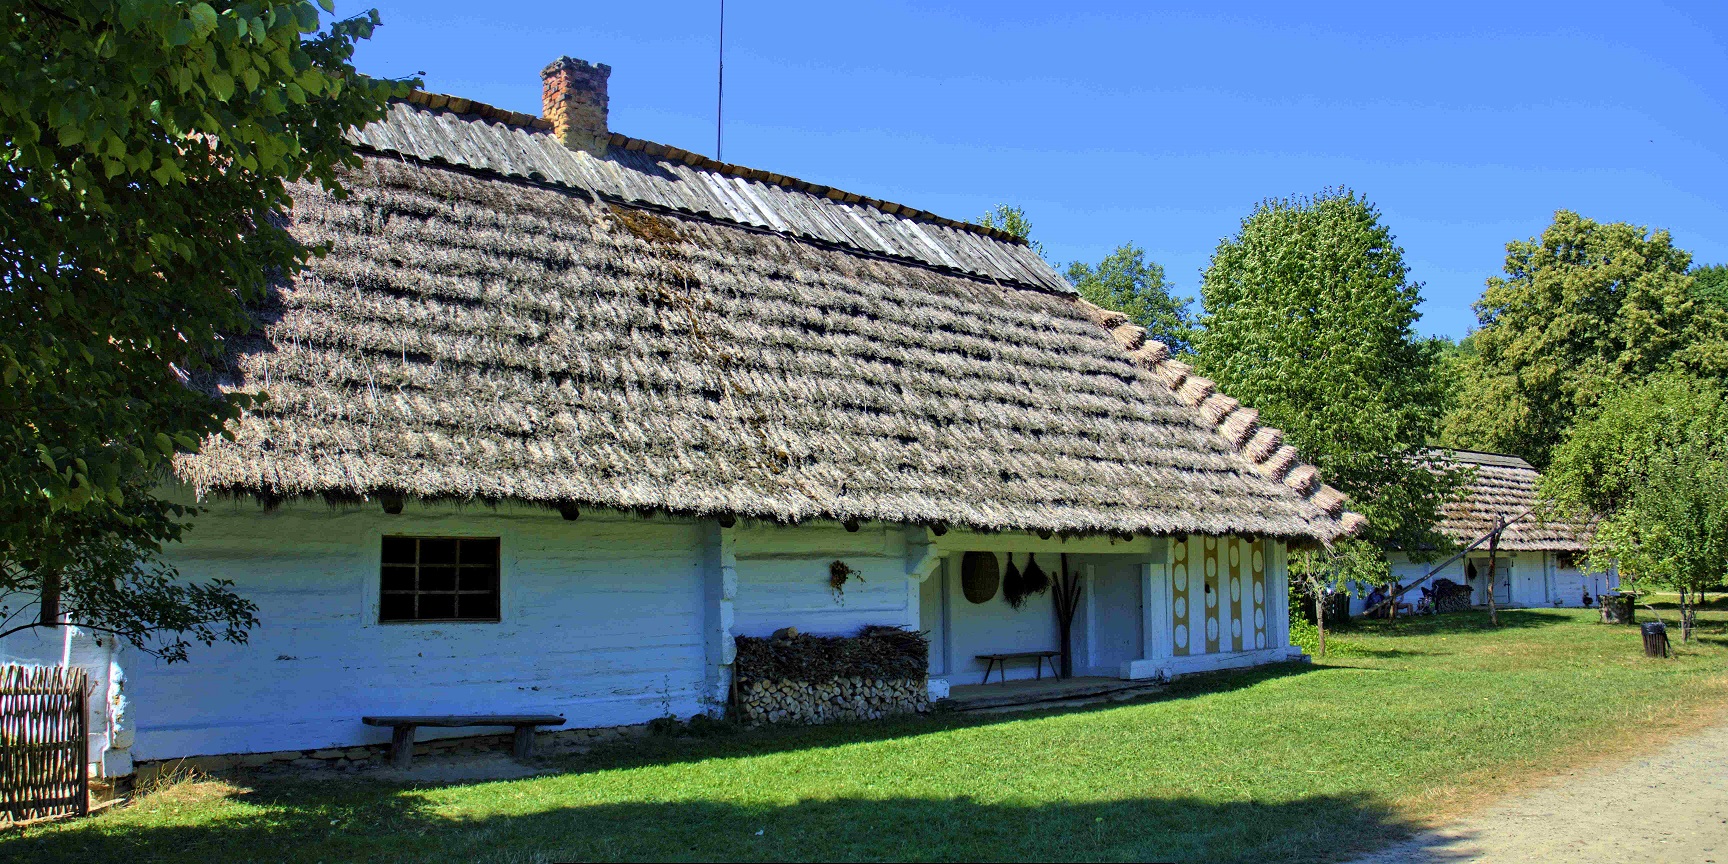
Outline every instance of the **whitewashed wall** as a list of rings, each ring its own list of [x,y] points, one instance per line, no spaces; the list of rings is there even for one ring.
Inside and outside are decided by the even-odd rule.
[[[465,509],[409,504],[401,515],[386,515],[371,507],[337,511],[318,503],[290,504],[268,514],[252,503],[216,503],[168,556],[187,578],[232,578],[236,590],[259,605],[260,622],[247,645],[195,646],[189,663],[168,665],[134,652],[128,656],[128,687],[136,730],[135,758],[152,759],[187,755],[282,750],[387,741],[389,731],[361,725],[364,714],[547,712],[565,715],[571,728],[643,722],[668,710],[685,717],[704,708],[698,696],[704,673],[701,525],[586,514],[575,523],[537,508]],[[502,622],[381,624],[377,620],[380,537],[386,534],[500,537]]]
[[[905,529],[870,523],[851,533],[838,523],[815,523],[791,527],[742,523],[735,529],[738,583],[733,634],[741,636],[766,636],[778,629],[793,625],[803,632],[824,635],[853,635],[866,624],[919,627],[917,584],[907,578]],[[855,572],[838,594],[829,588],[830,565],[838,559]]]
[[[1500,552],[1501,561],[1511,563],[1510,580],[1501,580],[1501,586],[1510,583],[1511,595],[1507,597],[1497,586],[1495,600],[1497,605],[1520,607],[1581,607],[1584,588],[1593,596],[1618,586],[1618,580],[1613,574],[1587,573],[1574,568],[1559,568],[1557,553],[1540,551]],[[1392,553],[1390,559],[1394,576],[1404,585],[1421,578],[1438,562],[1412,563],[1401,553]],[[1436,578],[1447,578],[1459,584],[1472,585],[1474,603],[1486,602],[1481,587],[1467,581],[1465,562],[1461,560],[1448,565]],[[1486,579],[1487,557],[1485,552],[1469,556],[1477,561],[1479,583]],[[1354,596],[1351,601],[1351,614],[1360,614],[1365,604],[1362,596]],[[1418,593],[1414,591],[1405,598],[1414,605]]]

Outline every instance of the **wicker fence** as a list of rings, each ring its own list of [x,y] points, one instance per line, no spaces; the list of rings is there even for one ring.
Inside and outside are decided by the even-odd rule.
[[[87,713],[88,683],[85,671],[77,668],[0,666],[0,821],[21,821],[61,815],[83,815],[88,812]]]

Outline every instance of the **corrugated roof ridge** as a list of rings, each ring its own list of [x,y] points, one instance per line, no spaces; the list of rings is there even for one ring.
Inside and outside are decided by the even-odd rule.
[[[940,225],[984,236],[1001,242],[1022,246],[1028,245],[1025,239],[995,228],[953,219],[898,203],[856,194],[789,176],[719,161],[696,152],[612,132],[610,145],[630,151],[642,151],[651,157],[673,159],[694,167],[726,175],[770,184],[847,203],[863,204],[893,216]],[[521,112],[511,111],[473,100],[415,89],[403,101],[432,110],[443,110],[531,130],[550,131],[552,125],[543,118]]]
[[[1536,471],[1535,467],[1525,459],[1514,454],[1508,454],[1489,451],[1470,450],[1465,448],[1436,447],[1429,448],[1428,452],[1448,461],[1461,462],[1478,465]],[[1471,459],[1472,456],[1492,457],[1492,460]]]
[[[1366,517],[1346,509],[1347,494],[1324,483],[1317,468],[1301,460],[1296,448],[1284,443],[1282,430],[1260,424],[1258,411],[1218,391],[1213,381],[1193,373],[1192,367],[1175,359],[1166,344],[1148,337],[1146,329],[1130,323],[1127,316],[1076,297],[1081,309],[1097,324],[1107,330],[1135,364],[1169,389],[1183,405],[1196,409],[1199,418],[1235,452],[1249,460],[1260,476],[1289,488],[1340,523],[1340,537],[1355,534],[1366,522]]]

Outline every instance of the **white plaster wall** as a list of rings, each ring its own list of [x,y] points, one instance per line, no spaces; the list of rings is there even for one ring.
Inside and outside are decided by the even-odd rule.
[[[1006,601],[999,586],[994,598],[977,605],[964,596],[959,578],[951,578],[948,585],[950,654],[952,661],[949,680],[954,684],[975,684],[981,682],[988,663],[975,659],[978,654],[1061,649],[1052,598],[1049,593],[1030,596],[1017,611]],[[1036,677],[1030,660],[1013,661],[1005,674],[1008,680]],[[1054,555],[1046,555],[1039,565],[1054,567],[1058,562]],[[1015,553],[1015,566],[1022,567],[1027,563],[1025,554]],[[1005,572],[1007,561],[1004,553],[998,553],[998,564]],[[1082,631],[1075,634],[1076,644],[1084,644]],[[1051,675],[1047,662],[1042,675]],[[991,681],[999,680],[998,673],[992,672]]]
[[[918,628],[926,632],[930,643],[930,653],[928,671],[933,677],[947,674],[946,646],[947,642],[945,596],[948,579],[948,562],[945,558],[927,579],[919,585],[920,597]]]
[[[825,635],[853,635],[864,625],[918,626],[918,589],[906,576],[907,550],[903,528],[870,523],[851,533],[838,523],[819,523],[788,527],[741,523],[736,530],[738,590],[734,605],[734,635],[763,637],[782,627],[795,626],[802,632]],[[834,560],[843,561],[858,574],[848,580],[839,596],[829,589],[830,566]]]
[[[389,516],[372,507],[336,511],[319,503],[291,504],[267,514],[251,503],[217,503],[167,556],[187,578],[232,578],[236,590],[258,604],[260,623],[245,646],[194,647],[190,663],[168,665],[133,652],[126,674],[138,738],[132,753],[139,759],[292,749],[387,741],[389,732],[360,724],[365,714],[546,712],[565,715],[571,728],[644,722],[669,710],[684,717],[697,712],[704,669],[700,524],[585,514],[575,523],[537,508],[463,509],[410,503],[401,515]],[[382,534],[501,537],[502,619],[500,623],[386,624],[377,623],[378,558]],[[473,730],[421,730],[421,736],[473,734]]]
[[[1094,555],[1079,557],[1077,564],[1089,577],[1085,588],[1092,593],[1091,602],[1081,605],[1094,616],[1087,629],[1076,628],[1076,642],[1085,634],[1089,660],[1084,674],[1116,676],[1123,663],[1146,658],[1144,624],[1146,616],[1143,577],[1145,559],[1139,556]]]

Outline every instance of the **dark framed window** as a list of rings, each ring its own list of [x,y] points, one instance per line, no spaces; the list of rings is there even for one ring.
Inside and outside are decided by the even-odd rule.
[[[500,621],[500,546],[498,538],[469,538],[388,536],[382,537],[379,622],[454,621],[494,622]]]

